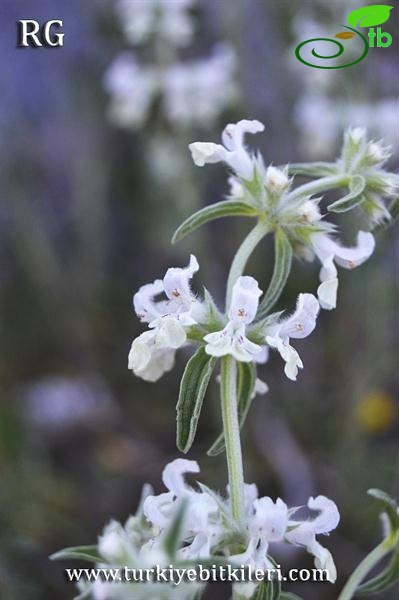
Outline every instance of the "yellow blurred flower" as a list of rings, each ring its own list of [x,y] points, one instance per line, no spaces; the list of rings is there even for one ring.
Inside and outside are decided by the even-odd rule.
[[[393,396],[382,390],[378,390],[367,394],[362,397],[359,402],[356,409],[356,419],[361,429],[370,433],[379,433],[384,432],[390,429],[396,420],[398,412],[397,404]]]

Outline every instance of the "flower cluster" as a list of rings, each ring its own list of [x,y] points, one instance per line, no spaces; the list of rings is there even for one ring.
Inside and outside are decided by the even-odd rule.
[[[246,148],[244,137],[246,133],[257,133],[263,131],[264,125],[258,121],[243,120],[235,124],[231,124],[226,127],[222,136],[223,145],[211,143],[197,142],[189,145],[195,165],[202,166],[208,163],[225,162],[233,172],[230,178],[231,189],[230,200],[240,200],[254,207],[271,228],[281,227],[286,233],[297,255],[312,261],[316,256],[322,264],[318,294],[320,304],[323,309],[333,309],[336,305],[338,282],[336,264],[345,268],[350,269],[360,265],[369,258],[373,251],[375,244],[373,235],[368,232],[359,231],[356,246],[347,248],[335,239],[336,227],[324,219],[319,208],[320,198],[300,188],[292,189],[292,180],[288,174],[288,168],[265,167],[260,155],[254,155]],[[381,170],[387,154],[379,143],[366,143],[365,131],[354,130],[347,134],[342,157],[336,172],[349,168],[354,172],[365,176],[370,190],[375,190],[369,199],[381,212],[383,204],[377,195],[385,192],[393,194],[395,177]],[[354,163],[352,146],[354,137],[359,137],[358,148],[361,158]],[[350,168],[346,163],[348,154],[353,158]]]
[[[313,555],[316,567],[327,571],[331,583],[336,580],[336,569],[330,552],[317,541],[317,536],[327,535],[337,527],[340,517],[335,503],[324,496],[309,498],[306,507],[297,507],[289,509],[282,499],[274,501],[268,497],[259,498],[256,484],[245,484],[245,518],[239,525],[232,518],[228,490],[225,498],[216,494],[200,483],[197,490],[185,483],[184,474],[199,474],[198,462],[183,459],[176,459],[164,468],[162,479],[167,491],[154,496],[149,488],[145,488],[143,500],[136,516],[129,518],[125,526],[113,521],[106,526],[97,543],[97,561],[100,566],[139,568],[150,568],[156,565],[169,566],[171,558],[165,546],[165,540],[172,522],[176,519],[184,501],[183,515],[174,561],[175,567],[184,561],[186,566],[217,557],[235,566],[247,566],[264,571],[274,568],[270,552],[277,544],[289,544],[301,547]],[[151,590],[148,585],[138,583],[128,584],[95,583],[91,590],[94,599],[123,598],[142,598],[141,593],[149,594]],[[194,598],[200,584],[178,587],[179,596],[172,596],[173,585],[163,584],[162,597],[169,597]],[[250,598],[256,586],[254,582],[235,584],[242,597]],[[309,516],[302,518],[296,516],[306,508]]]
[[[290,344],[290,338],[305,338],[314,330],[319,309],[319,303],[312,294],[299,294],[296,311],[289,317],[280,319],[273,316],[264,327],[261,344],[255,343],[248,338],[257,327],[257,323],[250,327],[256,317],[261,291],[256,280],[249,276],[241,276],[234,285],[227,317],[219,313],[219,323],[226,323],[222,329],[205,333],[215,327],[215,320],[210,317],[210,311],[206,300],[199,300],[191,290],[190,280],[199,267],[196,259],[192,254],[188,268],[169,268],[163,280],[157,279],[153,283],[142,286],[134,296],[133,302],[136,313],[141,321],[148,324],[149,330],[141,334],[133,341],[128,360],[128,366],[136,375],[148,381],[155,381],[173,367],[176,350],[188,342],[204,343],[206,354],[218,358],[229,355],[242,362],[266,363],[270,347],[277,349],[286,364],[285,373],[291,379],[295,381],[298,371],[303,365],[298,353]],[[198,324],[201,328],[192,332],[191,328]],[[154,299],[163,293],[165,299],[158,300]]]
[[[105,77],[105,86],[111,97],[110,116],[115,123],[122,127],[137,129],[146,121],[156,100],[161,99],[161,110],[168,123],[176,127],[197,126],[214,122],[221,112],[236,100],[237,90],[234,81],[236,62],[232,46],[222,43],[216,44],[209,57],[183,61],[177,59],[177,49],[190,43],[194,32],[192,15],[187,10],[194,5],[193,0],[180,0],[172,3],[167,0],[120,0],[117,8],[127,41],[135,46],[145,44],[154,48],[154,56],[152,60],[140,60],[136,52],[126,51],[117,58],[109,68]]]

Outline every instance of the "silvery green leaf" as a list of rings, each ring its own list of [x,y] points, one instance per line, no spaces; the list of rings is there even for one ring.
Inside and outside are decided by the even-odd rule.
[[[281,228],[276,231],[275,238],[275,250],[274,267],[271,281],[262,301],[259,307],[257,318],[261,318],[268,314],[268,313],[279,298],[285,286],[291,270],[293,251],[287,236]]]
[[[388,590],[399,581],[399,555],[395,552],[389,564],[380,574],[360,585],[356,591],[356,596],[365,596]]]
[[[338,174],[339,171],[337,166],[335,163],[321,162],[313,162],[311,163],[296,163],[288,165],[288,170],[289,174],[294,175],[299,175],[316,178]]]
[[[208,330],[211,331],[217,331],[223,328],[225,323],[222,313],[219,310],[211,295],[208,290],[204,287],[204,293],[205,315],[201,320],[205,323]]]
[[[163,547],[168,557],[173,560],[176,556],[181,544],[181,540],[185,516],[187,511],[188,502],[186,498],[183,498],[179,503],[179,505],[163,535]]]
[[[247,337],[252,341],[260,345],[264,344],[268,328],[272,325],[277,322],[279,318],[283,315],[284,311],[279,311],[270,314],[260,320],[249,326],[247,333]]]
[[[279,600],[281,593],[281,586],[280,582],[276,579],[272,581],[265,581],[260,584],[257,589],[251,600]]]
[[[187,364],[184,372],[180,386],[179,398],[176,409],[177,411],[177,447],[184,453],[188,452],[194,440],[195,435],[204,397],[217,359],[207,354],[202,346],[190,359]]]
[[[302,600],[298,595],[291,593],[283,592],[280,596],[280,600]]]
[[[366,181],[364,177],[359,175],[354,175],[351,179],[350,185],[349,186],[350,192],[342,198],[329,205],[328,208],[329,212],[342,213],[348,211],[354,208],[362,203],[365,199],[364,192],[366,185]]]
[[[240,426],[241,428],[245,421],[253,399],[252,394],[254,389],[256,378],[256,368],[254,364],[250,363],[243,363],[241,362],[237,364],[237,409]],[[207,452],[208,456],[215,456],[225,451],[225,442],[223,433],[221,433],[215,442]]]
[[[175,232],[172,239],[172,243],[175,243],[181,240],[187,235],[202,225],[210,221],[224,217],[233,216],[252,217],[256,217],[258,213],[257,209],[243,202],[231,200],[227,200],[207,206],[187,218],[178,228]]]
[[[211,496],[215,501],[223,517],[229,525],[229,529],[233,529],[237,526],[231,514],[228,512],[227,507],[220,496],[203,483],[198,482],[200,489],[205,493]]]
[[[399,531],[399,517],[398,506],[396,500],[391,497],[383,491],[378,489],[369,489],[368,494],[379,501],[383,505],[384,511],[387,515],[389,519],[392,531],[397,532]]]
[[[84,546],[70,547],[59,551],[51,555],[50,558],[52,560],[65,560],[74,559],[87,561],[95,563],[103,560],[98,551],[97,546],[93,545],[89,546]]]
[[[393,6],[378,4],[360,8],[353,11],[347,16],[347,21],[351,26],[356,28],[357,26],[366,28],[378,26],[388,21]]]

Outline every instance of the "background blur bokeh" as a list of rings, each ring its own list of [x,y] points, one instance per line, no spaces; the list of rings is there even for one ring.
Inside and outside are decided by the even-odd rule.
[[[384,27],[395,39],[390,48],[372,50],[365,61],[349,69],[323,71],[306,67],[295,60],[294,47],[315,32],[331,36],[358,2],[285,0],[279,2],[212,0],[185,1],[185,12],[157,30],[123,14],[123,1],[2,0],[0,7],[0,304],[1,308],[0,503],[0,597],[5,600],[60,600],[73,598],[74,588],[63,581],[63,564],[48,562],[48,555],[65,546],[92,543],[109,517],[124,520],[135,508],[143,482],[151,482],[159,492],[162,466],[175,456],[175,402],[185,357],[181,352],[177,367],[157,384],[146,384],[127,371],[127,355],[132,338],[142,330],[131,308],[132,294],[140,285],[161,276],[169,265],[185,265],[191,250],[202,264],[196,286],[205,281],[217,300],[222,298],[228,264],[247,224],[230,220],[208,225],[175,248],[169,244],[174,228],[197,207],[219,200],[227,190],[226,175],[221,165],[200,170],[191,165],[186,144],[198,140],[216,141],[227,122],[254,117],[266,123],[266,133],[255,139],[268,163],[334,158],[345,126],[358,123],[395,146],[391,169],[397,170],[399,158],[399,30],[396,12]],[[257,481],[262,494],[282,495],[289,505],[300,505],[309,495],[321,493],[333,498],[340,508],[343,522],[327,543],[335,555],[339,574],[338,587],[300,584],[292,589],[308,600],[332,600],[351,569],[380,537],[377,508],[365,494],[368,487],[380,487],[399,497],[399,390],[398,357],[399,233],[393,228],[379,235],[377,253],[360,270],[342,272],[338,309],[321,314],[316,332],[299,347],[306,367],[295,385],[283,377],[281,361],[274,356],[261,372],[271,391],[256,400],[243,435],[247,482]],[[226,479],[223,455],[211,460],[204,453],[221,427],[216,385],[212,387],[201,419],[198,436],[190,457],[200,460],[203,482],[222,489]],[[64,19],[64,48],[16,48],[16,21],[21,18]],[[317,266],[297,262],[280,306],[292,308],[297,292],[317,289]],[[250,271],[264,282],[272,268],[272,248],[266,242],[257,252]],[[284,564],[310,566],[311,558],[295,551]]]

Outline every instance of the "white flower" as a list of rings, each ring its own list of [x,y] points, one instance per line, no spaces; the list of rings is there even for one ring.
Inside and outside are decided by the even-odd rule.
[[[139,128],[143,124],[147,117],[153,98],[158,86],[158,78],[155,69],[141,67],[132,54],[126,52],[118,57],[109,68],[105,76],[105,86],[111,97],[110,117],[117,124],[123,127]]]
[[[198,317],[201,313],[201,304],[191,291],[190,282],[193,275],[199,268],[198,262],[194,255],[191,255],[189,265],[184,268],[171,268],[167,270],[163,280],[157,279],[153,283],[142,286],[134,296],[133,303],[136,314],[142,322],[148,323],[150,330],[143,333],[134,340],[128,358],[128,367],[138,376],[148,381],[156,381],[167,371],[173,367],[175,350],[184,345],[187,339],[186,328],[196,323]],[[156,300],[157,295],[165,294],[166,299]]]
[[[285,368],[285,372],[288,378],[295,381],[298,373],[298,368],[303,368],[303,364],[297,352],[289,343],[290,338],[305,338],[314,330],[319,309],[319,304],[316,298],[311,294],[306,293],[298,295],[296,310],[290,317],[281,320],[276,324],[271,326],[265,341],[271,346],[276,348],[286,363]]]
[[[229,320],[227,324],[223,330],[206,335],[204,339],[207,343],[205,350],[209,355],[219,357],[231,354],[236,360],[244,362],[250,362],[254,360],[254,357],[262,351],[262,347],[250,341],[246,336],[246,325],[252,322],[255,318],[259,302],[259,298],[262,293],[257,282],[254,278],[247,276],[243,276],[238,278],[233,288],[231,302],[228,314]]]
[[[102,557],[103,557],[112,564],[125,561],[133,554],[134,550],[124,529],[121,524],[115,521],[111,521],[105,528],[101,536],[99,536],[98,543],[98,550]]]
[[[279,498],[275,503],[268,497],[253,500],[253,506],[254,512],[248,522],[249,543],[245,552],[240,554],[231,556],[230,560],[233,564],[250,566],[253,570],[263,570],[274,569],[273,564],[267,557],[269,543],[274,542],[283,542],[288,523],[288,509],[286,504]],[[238,593],[247,598],[251,598],[257,585],[255,582],[248,582],[243,584],[235,585],[235,589]]]
[[[260,122],[256,120],[242,120],[237,123],[227,125],[222,134],[223,145],[205,142],[196,142],[189,145],[193,160],[196,165],[201,167],[206,164],[224,162],[229,165],[238,176],[250,181],[253,177],[254,165],[254,160],[244,145],[244,137],[245,133],[256,133],[264,131],[264,125]]]
[[[287,541],[296,545],[304,546],[315,558],[315,564],[317,568],[326,569],[329,574],[329,581],[334,583],[336,579],[336,569],[331,553],[316,540],[316,535],[323,534],[328,534],[338,526],[340,519],[339,512],[335,503],[324,496],[319,496],[308,500],[308,507],[312,510],[319,511],[319,515],[315,519],[302,522],[293,520],[289,522],[289,527],[295,527],[286,534]]]
[[[211,540],[218,536],[219,528],[216,523],[211,522],[210,515],[217,512],[218,506],[213,497],[205,492],[197,492],[185,483],[183,476],[187,473],[199,473],[199,467],[197,462],[184,459],[176,459],[167,465],[163,472],[162,478],[168,492],[155,496],[147,496],[143,508],[146,518],[152,523],[154,527],[161,531],[168,525],[179,500],[184,498],[188,501],[187,512],[185,516],[183,539],[191,543],[183,548],[181,552],[182,557],[190,559],[197,558],[205,558],[210,556]]]
[[[165,112],[168,118],[173,124],[185,126],[197,125],[202,126],[214,122],[223,110],[231,104],[236,98],[236,86],[234,80],[234,74],[236,62],[234,52],[230,46],[219,44],[213,51],[210,57],[198,60],[174,64],[165,71],[163,82],[163,103]]]
[[[338,284],[337,270],[334,261],[339,265],[347,269],[352,269],[362,264],[370,257],[374,250],[375,246],[375,240],[371,233],[360,231],[357,237],[357,246],[348,248],[342,246],[325,233],[316,233],[311,236],[311,244],[314,252],[322,264],[320,275],[321,284],[318,289],[318,295],[321,307],[328,310],[336,308],[336,303]]]
[[[170,371],[174,367],[175,353],[173,347],[165,347],[157,343],[157,336],[159,330],[145,331],[133,341],[128,358],[128,368],[133,371],[135,375],[149,382],[155,382],[166,372]],[[183,328],[181,328],[176,320],[174,320],[176,325],[180,328],[175,331],[175,335],[166,339],[177,348],[184,344],[186,340],[186,334]],[[162,321],[166,325],[167,321]]]
[[[193,28],[190,16],[186,11],[194,4],[194,0],[142,0],[119,0],[118,7],[121,22],[124,28],[127,39],[132,43],[139,44],[147,41],[151,35],[155,34],[157,38],[161,38],[167,41],[174,46],[185,46],[190,42],[193,32]]]
[[[190,285],[190,281],[195,273],[199,270],[199,265],[195,256],[191,254],[189,265],[185,268],[179,268],[173,267],[168,269],[163,280],[164,291],[169,300],[167,304],[167,310],[168,314],[172,313],[177,314],[184,319],[186,325],[194,324],[195,320],[190,315],[190,311],[196,299],[191,290]]]

